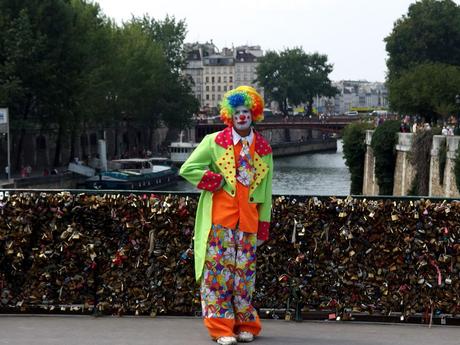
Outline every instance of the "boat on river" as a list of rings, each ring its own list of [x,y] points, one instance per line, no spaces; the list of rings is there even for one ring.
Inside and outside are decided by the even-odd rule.
[[[149,190],[176,184],[178,176],[178,169],[173,165],[169,159],[161,157],[154,157],[152,158],[134,158],[113,160],[108,162],[108,170],[97,173],[93,176],[88,178],[84,183],[84,188],[89,189],[130,190]]]
[[[199,144],[200,143],[192,142],[185,142],[179,141],[181,142],[172,142],[169,147],[170,154],[171,160],[174,163],[180,165],[184,163],[186,161],[193,151]]]

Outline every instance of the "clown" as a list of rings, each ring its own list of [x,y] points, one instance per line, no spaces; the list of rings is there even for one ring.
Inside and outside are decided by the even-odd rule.
[[[200,285],[200,289],[204,322],[211,337],[222,345],[236,344],[236,342],[250,342],[261,332],[261,323],[252,302],[256,273],[256,249],[268,236],[271,212],[273,160],[271,146],[251,125],[255,122],[262,121],[264,104],[262,97],[251,86],[241,86],[226,93],[221,103],[221,119],[227,125],[226,129],[206,136],[181,168],[180,175],[202,191],[196,213],[194,242],[195,266],[195,276]]]

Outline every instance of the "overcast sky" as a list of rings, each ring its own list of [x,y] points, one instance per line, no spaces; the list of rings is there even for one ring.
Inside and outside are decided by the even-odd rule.
[[[218,48],[242,45],[260,45],[263,50],[282,50],[286,48],[301,47],[308,53],[316,52],[328,55],[328,61],[334,65],[334,69],[330,76],[331,80],[360,79],[371,81],[384,81],[386,70],[386,53],[383,39],[391,33],[395,21],[407,13],[409,5],[416,0],[236,0],[230,1],[208,0],[97,0],[105,14],[120,23],[130,19],[133,15],[138,17],[144,14],[159,20],[163,19],[167,14],[186,21],[188,31],[186,42],[203,42],[212,40]]]

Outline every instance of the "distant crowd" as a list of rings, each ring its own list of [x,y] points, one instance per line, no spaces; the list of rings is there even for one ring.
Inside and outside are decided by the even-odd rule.
[[[421,121],[421,119],[417,116],[412,117],[407,115],[401,120],[400,128],[400,132],[405,133],[416,133],[422,131],[431,130],[432,126],[430,123]],[[447,136],[451,136],[455,135],[455,129],[457,124],[457,120],[454,116],[450,116],[447,120],[442,127],[441,134]],[[375,125],[376,127],[382,124],[386,119],[384,116],[378,116],[375,120]]]

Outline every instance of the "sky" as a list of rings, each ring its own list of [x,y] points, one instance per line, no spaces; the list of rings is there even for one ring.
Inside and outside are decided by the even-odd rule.
[[[211,0],[96,0],[105,15],[116,20],[120,24],[133,16],[140,17],[145,14],[157,20],[163,20],[167,15],[186,21],[187,31],[186,42],[208,42],[212,40],[219,50],[225,47],[245,45],[260,45],[264,51],[270,50],[281,51],[287,48],[301,47],[307,54],[316,52],[328,55],[328,62],[333,64],[333,71],[330,75],[331,80],[350,80],[385,81],[387,55],[383,39],[392,32],[395,22],[407,13],[410,4],[417,0],[235,0],[231,1]]]

